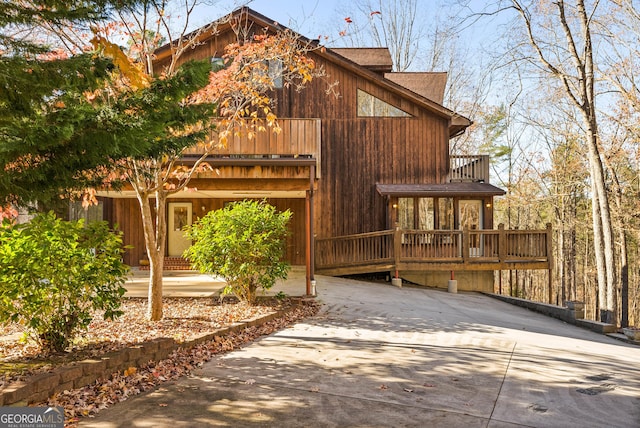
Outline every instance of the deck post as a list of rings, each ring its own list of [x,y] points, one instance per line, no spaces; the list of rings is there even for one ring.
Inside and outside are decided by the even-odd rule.
[[[399,223],[396,223],[394,234],[393,252],[394,260],[394,278],[392,278],[392,285],[400,287],[402,286],[402,280],[399,276],[399,267],[401,259],[401,250],[402,232]]]
[[[401,256],[401,249],[402,233],[400,227],[398,223],[396,223],[394,235],[394,244],[393,248],[394,264],[394,269],[396,273],[396,278],[398,273]]]
[[[462,234],[462,255],[463,263],[465,264],[469,263],[470,245],[470,230],[466,225],[463,229]]]
[[[546,242],[547,246],[546,250],[547,254],[548,270],[548,303],[553,305],[552,291],[553,293],[553,254],[552,231],[552,227],[551,223],[547,223],[546,228]]]
[[[310,169],[310,180],[309,203],[309,229],[310,251],[310,279],[313,285],[315,282],[315,234],[314,223],[315,219],[314,206],[314,187],[316,172],[316,166],[311,164]]]
[[[500,223],[498,226],[499,233],[498,236],[498,258],[500,263],[504,263],[506,261],[507,251],[507,240],[504,223]]]
[[[310,224],[311,220],[310,215],[310,195],[311,191],[307,189],[306,193],[305,204],[305,215],[306,249],[305,260],[306,258],[306,295],[310,296],[312,292],[311,281],[311,231]]]

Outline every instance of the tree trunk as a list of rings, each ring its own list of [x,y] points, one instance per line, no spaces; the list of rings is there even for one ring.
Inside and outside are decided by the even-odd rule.
[[[621,327],[629,327],[629,273],[628,269],[629,259],[628,255],[627,222],[624,213],[622,188],[616,172],[609,164],[607,164],[608,170],[614,185],[614,199],[616,207],[617,229],[618,240],[620,244],[620,274],[621,296],[621,316],[620,323]]]
[[[598,320],[603,321],[603,317],[604,313],[602,311],[606,306],[606,267],[604,253],[604,247],[601,223],[600,208],[597,195],[597,189],[592,179],[592,183],[591,187],[592,193],[592,214],[594,257],[596,262],[597,296],[598,307],[597,316]]]
[[[613,229],[610,211],[610,206],[605,181],[604,170],[598,147],[598,128],[596,114],[596,104],[594,87],[595,83],[592,42],[590,28],[590,19],[585,8],[584,1],[580,0],[576,4],[581,23],[584,39],[584,67],[581,71],[581,81],[584,86],[584,103],[581,109],[583,113],[589,154],[589,160],[591,167],[593,188],[597,190],[596,194],[599,207],[601,235],[603,245],[606,281],[606,304],[604,311],[601,306],[601,321],[615,324],[617,316],[617,299],[616,292],[617,282],[614,239]],[[597,247],[595,251],[600,251]]]
[[[153,321],[161,320],[163,316],[163,311],[162,294],[165,246],[166,226],[166,196],[160,192],[156,192],[155,205],[156,210],[155,225],[151,209],[151,197],[147,194],[138,194],[138,200],[141,208],[143,224],[143,230],[146,248],[150,266],[147,318]]]
[[[600,291],[600,321],[615,324],[617,317],[617,297],[616,293],[617,281],[615,257],[615,251],[609,201],[606,189],[603,167],[597,144],[595,126],[592,122],[588,127],[589,137],[589,159],[591,166],[592,189],[594,193],[593,209],[594,217],[594,238],[598,238],[602,241],[599,243],[594,240],[596,256],[601,259],[602,266],[598,265],[599,290],[604,288],[604,295]],[[602,267],[603,272],[599,272]]]
[[[629,278],[628,253],[627,248],[628,242],[624,228],[620,228],[619,237],[621,245],[620,255],[621,267],[620,265],[621,299],[621,316],[620,323],[621,327],[629,327]]]
[[[577,268],[576,264],[577,250],[577,235],[576,231],[577,219],[577,205],[575,188],[571,190],[569,202],[569,210],[571,218],[568,240],[566,238],[567,248],[564,253],[566,265],[565,273],[568,277],[567,283],[568,282],[571,300],[577,300]]]
[[[560,285],[561,303],[569,299],[570,293],[568,290],[568,286],[566,278],[566,261],[565,252],[566,248],[565,237],[565,225],[562,221],[557,225],[558,235],[557,250],[559,257],[555,260],[558,260],[557,266],[558,272],[558,276],[560,279]]]

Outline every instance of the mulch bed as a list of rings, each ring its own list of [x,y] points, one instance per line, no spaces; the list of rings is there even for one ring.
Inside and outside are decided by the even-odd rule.
[[[124,315],[114,321],[104,321],[98,312],[87,332],[64,353],[46,356],[40,355],[37,346],[29,340],[25,343],[15,338],[0,341],[0,387],[18,380],[26,380],[30,376],[70,362],[98,356],[158,337],[169,337],[181,342],[243,320],[289,308],[284,315],[261,326],[251,327],[231,334],[219,340],[196,346],[188,350],[179,349],[167,359],[141,368],[132,368],[122,373],[116,373],[110,379],[82,388],[58,394],[40,405],[61,406],[65,408],[65,426],[74,427],[79,418],[95,415],[98,411],[141,392],[154,388],[159,384],[187,374],[219,353],[228,352],[256,339],[282,329],[299,320],[314,315],[320,307],[314,302],[293,306],[290,299],[263,299],[257,305],[251,306],[227,299],[223,302],[210,298],[163,298],[164,319],[156,322],[146,320],[146,310],[147,300],[142,298],[128,298],[123,305]],[[22,327],[17,324],[3,327],[2,335],[14,335],[22,331]]]

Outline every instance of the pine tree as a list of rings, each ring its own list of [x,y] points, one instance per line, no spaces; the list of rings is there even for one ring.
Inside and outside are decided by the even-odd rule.
[[[92,102],[86,95],[104,86],[109,79],[114,66],[113,61],[94,52],[79,52],[71,55],[38,39],[42,27],[72,27],[79,31],[89,31],[89,26],[108,19],[115,7],[132,6],[137,2],[120,0],[71,1],[39,0],[37,1],[0,2],[0,206],[9,203],[24,203],[36,200],[44,201],[57,198],[61,194],[97,182],[101,177],[86,173],[140,150],[131,139],[124,144],[116,136],[122,125],[134,126],[134,123],[123,123],[121,114],[112,104]]]

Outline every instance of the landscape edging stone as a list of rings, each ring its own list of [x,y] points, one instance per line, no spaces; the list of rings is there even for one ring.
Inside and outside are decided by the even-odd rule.
[[[81,388],[90,385],[100,379],[107,379],[117,373],[132,367],[140,368],[147,365],[151,362],[158,362],[165,359],[174,351],[180,349],[190,349],[198,345],[211,341],[219,342],[222,337],[250,327],[260,326],[284,315],[300,304],[300,300],[293,299],[293,305],[289,308],[238,322],[211,332],[202,334],[183,342],[176,342],[173,338],[160,337],[105,354],[100,357],[69,363],[55,368],[50,372],[40,373],[0,388],[0,406],[22,406],[43,401],[54,394],[65,390]]]

